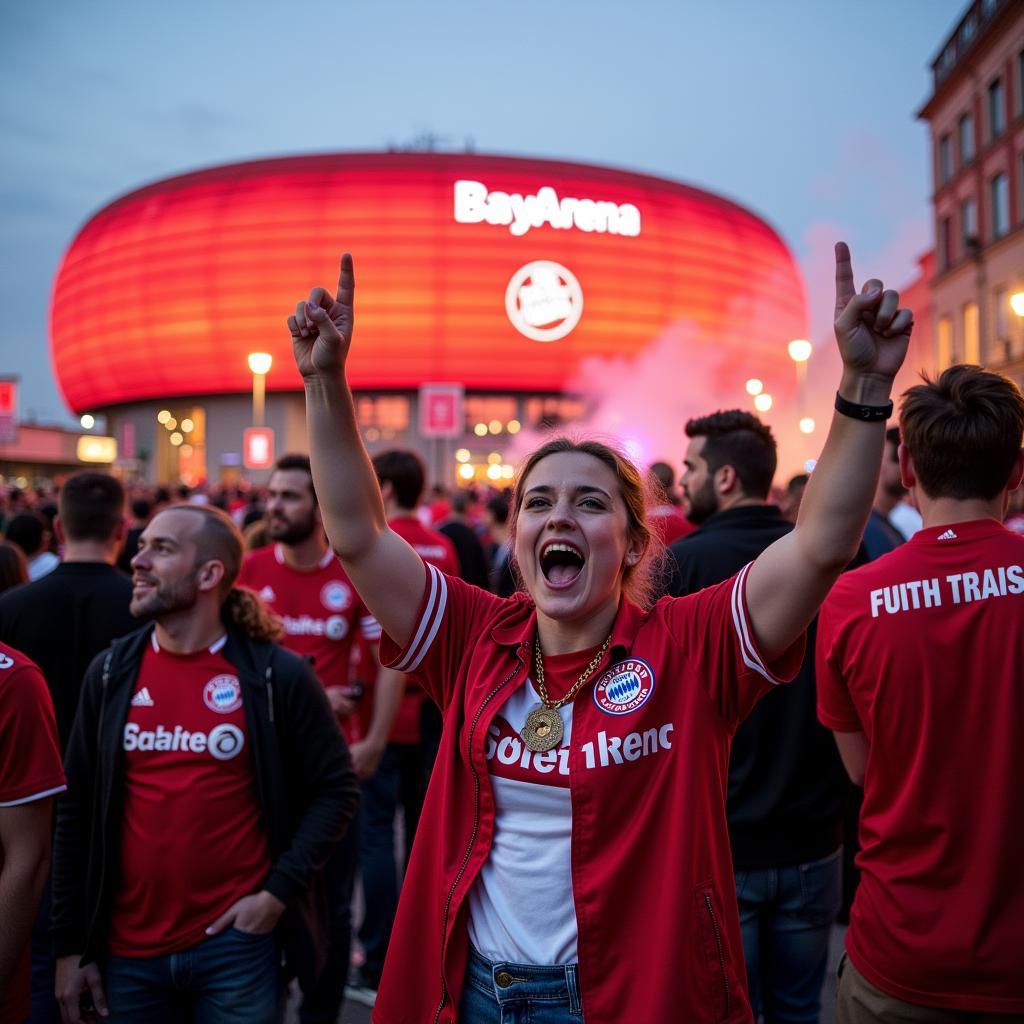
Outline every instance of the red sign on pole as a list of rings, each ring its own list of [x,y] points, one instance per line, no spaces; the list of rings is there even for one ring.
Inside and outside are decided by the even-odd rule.
[[[119,447],[121,457],[125,459],[133,459],[136,457],[135,434],[135,424],[131,421],[126,421],[122,423],[120,433],[121,434]]]
[[[464,390],[461,384],[425,384],[419,388],[419,432],[422,437],[460,437],[464,432]]]
[[[274,433],[272,428],[249,428],[244,431],[243,440],[243,465],[249,469],[266,469],[271,467],[274,461]]]
[[[18,378],[5,378],[0,380],[0,443],[13,443],[17,441],[17,420]]]

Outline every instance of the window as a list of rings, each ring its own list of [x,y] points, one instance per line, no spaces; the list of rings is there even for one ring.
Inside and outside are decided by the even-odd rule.
[[[961,242],[965,255],[972,255],[971,251],[978,241],[977,204],[973,198],[967,198],[961,204]]]
[[[994,313],[995,337],[998,343],[1009,339],[1009,296],[1007,287],[998,287],[993,291],[994,305]]]
[[[948,74],[956,62],[956,52],[955,43],[951,42],[943,51],[939,58],[935,67],[935,76],[937,81],[943,80]]]
[[[1024,115],[1024,49],[1018,54],[1018,113]]]
[[[466,433],[475,432],[479,437],[488,434],[499,434],[507,430],[508,423],[517,419],[518,411],[517,398],[510,396],[486,395],[472,395],[466,397],[464,404]],[[481,431],[481,426],[487,429]]]
[[[1005,129],[1005,105],[1003,84],[1001,79],[997,79],[989,85],[988,94],[989,138],[994,139],[1001,135]]]
[[[961,25],[958,33],[959,45],[961,52],[969,45],[974,36],[976,27],[973,15],[968,15]]]
[[[408,430],[410,421],[410,406],[409,397],[402,395],[360,395],[355,400],[357,422],[367,441],[372,442],[393,440],[399,435]]]
[[[990,182],[990,191],[992,234],[992,238],[1000,238],[1009,231],[1009,200],[1008,179],[1006,174],[1001,173],[994,176]]]
[[[970,364],[980,364],[980,321],[978,304],[971,302],[963,305],[964,362]]]
[[[942,316],[938,321],[937,335],[938,359],[939,369],[945,369],[954,362],[952,331],[952,319],[948,316]]]
[[[1024,115],[1024,49],[1018,54],[1017,72],[1018,70],[1018,113]]]
[[[946,134],[939,139],[938,153],[939,184],[945,184],[951,179],[953,166],[952,155],[952,141],[950,135]]]
[[[939,222],[938,243],[938,257],[941,270],[949,269],[953,262],[951,231],[950,217],[945,217]]]
[[[960,158],[961,166],[969,163],[975,157],[973,117],[968,113],[960,117],[958,124]]]

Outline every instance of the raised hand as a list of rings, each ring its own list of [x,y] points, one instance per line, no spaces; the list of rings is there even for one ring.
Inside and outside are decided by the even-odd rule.
[[[354,274],[352,256],[346,252],[342,257],[337,291],[333,298],[325,288],[315,287],[307,300],[298,302],[295,314],[288,317],[287,324],[292,337],[295,360],[300,373],[304,378],[323,374],[336,375],[341,373],[351,344],[354,321]]]
[[[875,279],[867,280],[859,294],[855,288],[851,258],[848,246],[843,241],[835,245],[836,273],[835,334],[845,368],[855,373],[890,381],[894,378],[905,358],[913,324],[913,315],[910,310],[899,308],[899,293],[893,290],[885,290],[882,281]]]

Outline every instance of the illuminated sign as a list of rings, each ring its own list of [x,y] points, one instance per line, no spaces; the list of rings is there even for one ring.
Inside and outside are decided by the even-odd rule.
[[[272,467],[274,460],[274,431],[270,428],[249,428],[244,431],[243,438],[243,461],[245,468],[254,469],[266,469]]]
[[[583,308],[582,289],[573,274],[562,265],[549,261],[536,261],[519,269],[510,280],[506,290],[506,311],[511,322],[521,334],[535,341],[551,342],[567,336],[579,322]]]
[[[454,217],[457,222],[469,224],[485,222],[492,225],[506,225],[514,236],[524,236],[529,230],[547,225],[560,230],[576,229],[586,232],[606,233],[634,237],[640,235],[641,225],[640,211],[635,205],[568,197],[560,199],[553,186],[540,187],[536,194],[526,195],[501,191],[489,191],[483,182],[459,179],[454,185]]]
[[[713,345],[723,381],[759,377],[780,402],[796,382],[783,339],[807,337],[806,301],[797,265],[780,237],[759,217],[724,198],[665,179],[574,163],[450,153],[346,153],[276,159],[215,167],[149,185],[112,203],[87,221],[64,255],[52,291],[50,324],[52,363],[67,404],[78,414],[141,401],[168,403],[201,395],[252,395],[253,381],[246,355],[257,350],[273,356],[268,392],[302,393],[284,318],[314,285],[333,285],[342,247],[354,254],[358,283],[356,339],[345,365],[354,389],[415,393],[423,382],[458,382],[469,391],[557,393],[573,386],[592,357],[633,360],[671,325],[685,323],[695,345]],[[568,231],[545,226],[516,238],[511,196],[523,195],[521,223],[531,197],[541,202],[548,189],[558,201],[559,216],[569,197],[615,198],[620,214],[629,203],[644,213],[640,236],[583,231],[590,206],[579,201]],[[486,183],[483,195],[509,195],[509,225],[458,223],[452,216],[454,182]],[[558,266],[553,276],[523,274],[505,304],[510,281],[525,265],[541,260]],[[110,295],[161,295],[160,302],[138,304],[128,320]],[[556,340],[557,344],[526,343],[524,336]]]
[[[117,440],[112,437],[96,435],[84,435],[77,438],[76,453],[80,462],[112,464],[117,459]]]
[[[463,434],[465,427],[464,400],[464,388],[458,384],[427,384],[419,388],[419,434],[424,437],[457,437]]]
[[[11,444],[17,442],[17,420],[18,378],[2,378],[0,382],[0,443]]]

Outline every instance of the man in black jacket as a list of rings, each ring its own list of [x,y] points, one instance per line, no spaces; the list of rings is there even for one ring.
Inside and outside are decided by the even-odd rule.
[[[307,663],[274,644],[280,626],[253,593],[233,587],[243,556],[242,538],[228,516],[210,507],[187,505],[164,510],[146,527],[133,566],[132,612],[156,624],[121,639],[94,660],[87,673],[66,759],[68,790],[59,810],[54,850],[52,932],[57,965],[57,994],[66,1021],[77,1022],[86,1005],[124,1020],[159,1021],[194,1014],[210,1024],[270,1024],[280,1017],[281,963],[308,988],[323,958],[323,916],[310,886],[355,811],[358,790],[350,759],[320,685]]]
[[[751,1002],[756,1017],[763,1012],[766,1023],[817,1020],[831,926],[839,909],[841,894],[841,819],[848,784],[834,742],[816,718],[813,660],[815,623],[810,627],[805,658],[796,680],[765,697],[738,729],[731,750],[727,809]],[[682,484],[689,503],[689,516],[701,529],[670,546],[674,562],[670,594],[681,597],[728,578],[794,527],[767,498],[777,465],[776,444],[769,428],[750,413],[732,409],[689,421]]]

